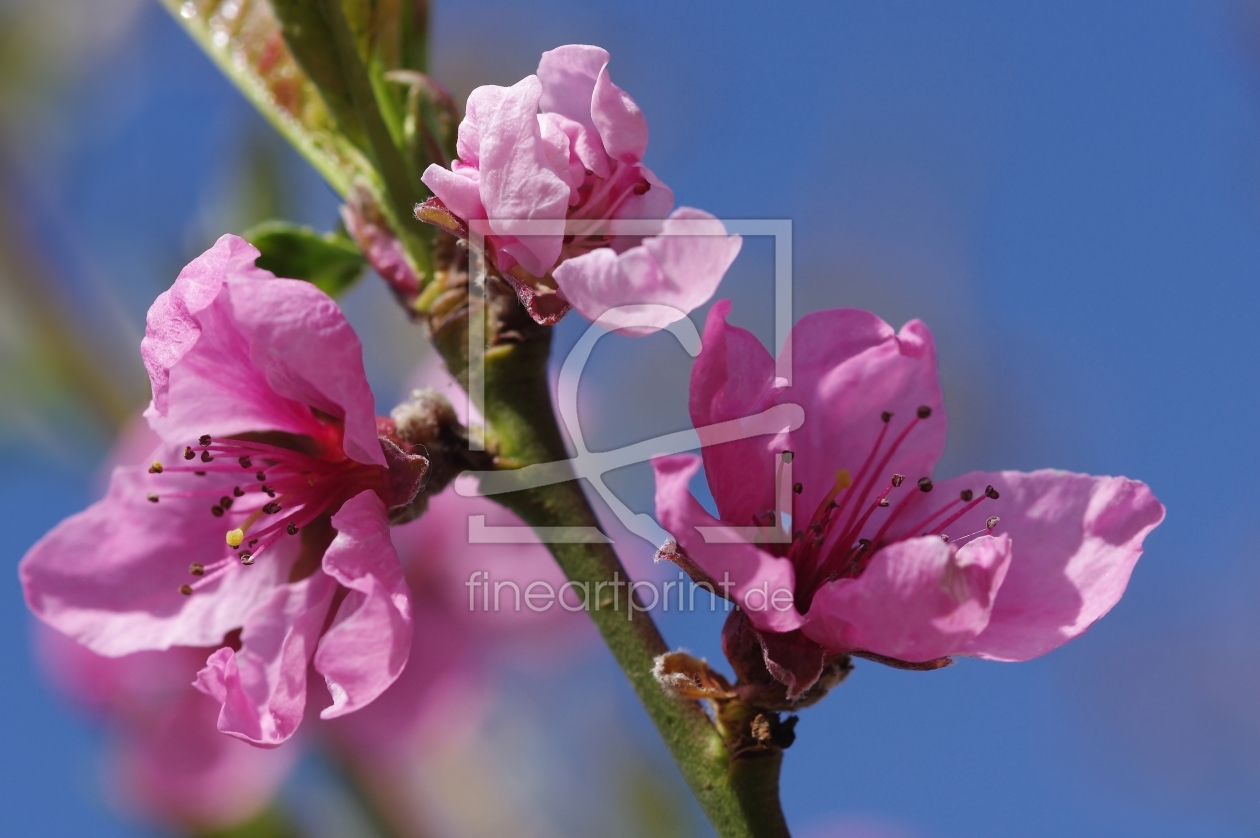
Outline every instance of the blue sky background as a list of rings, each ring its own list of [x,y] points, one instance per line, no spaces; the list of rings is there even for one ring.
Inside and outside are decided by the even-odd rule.
[[[1119,606],[1082,639],[1034,663],[1011,665],[966,661],[939,673],[903,673],[864,663],[823,705],[805,711],[783,773],[784,807],[801,834],[839,817],[876,817],[923,838],[998,836],[1248,836],[1260,831],[1260,486],[1260,329],[1260,19],[1242,2],[877,3],[451,2],[437,3],[434,73],[462,96],[477,83],[511,83],[533,70],[540,51],[567,42],[598,43],[613,52],[612,76],[645,110],[653,133],[647,161],[684,202],[730,218],[793,219],[796,314],[839,305],[866,306],[896,325],[920,316],[937,335],[952,435],[940,475],[978,468],[1061,468],[1145,479],[1169,509]],[[267,129],[158,7],[141,6],[125,35],[100,52],[23,127],[21,202],[30,236],[133,380],[142,373],[135,345],[149,301],[224,229],[243,149]],[[16,583],[0,587],[0,738],[0,799],[13,835],[138,835],[98,800],[94,733],[37,679],[27,646],[28,619]],[[614,446],[685,426],[688,361],[668,337],[604,340],[586,377],[582,403],[592,446]],[[10,568],[49,526],[89,502],[101,443],[88,434],[8,433],[0,442],[4,564]],[[379,284],[364,283],[345,304],[364,333],[376,392],[387,409],[420,345]],[[771,340],[770,245],[751,240],[720,293],[735,300],[732,320]],[[294,159],[281,155],[295,217],[325,228],[336,218],[333,196]],[[662,618],[669,641],[719,660],[719,615]],[[611,666],[594,664],[632,737],[653,748],[652,732]],[[633,466],[611,480],[635,508],[650,510],[649,472]],[[560,326],[562,347],[581,332],[573,317]]]

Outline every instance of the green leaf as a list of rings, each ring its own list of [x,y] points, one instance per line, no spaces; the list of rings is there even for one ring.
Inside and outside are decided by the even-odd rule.
[[[271,5],[263,0],[160,0],[166,8],[220,68],[273,125],[314,166],[338,193],[344,196],[356,178],[375,176],[362,154],[336,120],[338,115],[350,122],[350,134],[360,131],[357,119],[348,112],[348,94],[340,75],[331,64],[333,52],[320,57],[318,45],[303,49],[302,65],[294,57],[282,31]],[[302,32],[296,42],[305,43],[329,35],[323,20],[312,15],[295,23]],[[322,96],[304,67],[320,74],[319,81],[326,85]],[[313,4],[305,2],[294,5],[311,8]]]
[[[261,251],[257,266],[273,272],[278,276],[309,281],[334,298],[349,289],[362,277],[367,267],[366,259],[352,241],[343,234],[333,233],[321,235],[309,228],[281,221],[267,221],[244,233],[244,237]]]

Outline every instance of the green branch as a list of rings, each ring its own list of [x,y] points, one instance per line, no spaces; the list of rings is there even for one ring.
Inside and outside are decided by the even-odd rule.
[[[639,609],[632,610],[624,592],[631,578],[609,544],[547,544],[568,579],[591,592],[589,613],[679,767],[688,784],[721,838],[787,838],[788,833],[778,798],[778,769],[782,754],[733,759],[718,730],[698,702],[668,696],[652,674],[655,659],[670,650],[650,615]],[[549,329],[542,340],[493,347],[485,355],[485,410],[490,444],[502,458],[524,465],[568,458],[553,410],[546,373],[550,344]],[[577,481],[493,497],[533,527],[598,527],[599,521]],[[446,335],[437,343],[453,373],[466,382],[466,337]]]

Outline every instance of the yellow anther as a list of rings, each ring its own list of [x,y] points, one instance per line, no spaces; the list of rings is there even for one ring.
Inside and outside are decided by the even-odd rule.
[[[836,472],[836,476],[835,490],[842,490],[852,486],[852,480],[850,472],[847,468],[841,468]]]
[[[237,528],[227,532],[226,537],[226,543],[233,548],[239,547],[244,539],[244,533],[243,529]]]

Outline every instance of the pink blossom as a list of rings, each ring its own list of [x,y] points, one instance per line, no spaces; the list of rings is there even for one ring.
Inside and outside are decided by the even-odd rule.
[[[471,93],[458,133],[457,158],[448,169],[432,164],[421,178],[437,197],[417,209],[417,216],[467,238],[470,219],[490,219],[487,253],[497,270],[514,284],[522,301],[539,323],[554,323],[572,307],[593,321],[613,307],[640,305],[653,307],[624,311],[607,323],[634,335],[662,328],[708,300],[740,249],[740,237],[726,235],[721,222],[701,210],[674,206],[673,194],[642,162],[648,139],[647,121],[634,101],[610,80],[608,52],[595,46],[569,45],[544,53],[537,72],[509,88],[483,85]],[[617,223],[630,220],[656,221],[646,233]]]
[[[427,511],[419,518],[390,530],[411,592],[414,633],[408,665],[397,681],[370,707],[327,724],[325,732],[351,757],[369,769],[392,766],[460,738],[478,724],[489,704],[493,670],[506,662],[522,663],[532,668],[557,665],[581,653],[595,637],[587,617],[557,606],[537,612],[518,604],[513,590],[523,591],[537,581],[558,590],[566,580],[549,551],[515,514],[486,498],[461,496],[453,485],[428,499]],[[454,380],[432,356],[417,368],[410,385],[452,396],[451,404],[462,424],[482,421],[479,414],[468,415],[469,400]],[[516,544],[472,543],[469,533],[471,516],[482,516],[487,527],[521,527],[529,541]],[[494,586],[501,586],[496,609]]]
[[[460,496],[451,488],[429,499],[429,508],[421,518],[393,529],[393,539],[405,569],[412,596],[414,639],[408,665],[398,680],[369,707],[328,724],[328,732],[348,753],[369,766],[402,762],[471,731],[488,707],[492,670],[508,661],[526,662],[531,666],[543,666],[572,657],[591,636],[585,616],[556,606],[538,613],[518,604],[512,589],[523,591],[533,582],[543,582],[558,590],[565,580],[549,551],[535,540],[525,544],[469,544],[469,515],[482,515],[490,526],[525,526],[514,514],[485,498]],[[495,584],[502,585],[497,611],[493,592]],[[469,579],[488,585],[470,587]]]
[[[813,685],[825,663],[845,654],[867,655],[895,665],[934,667],[953,654],[1018,662],[1044,654],[1082,633],[1121,598],[1146,536],[1164,517],[1164,509],[1145,484],[1120,477],[1096,477],[1059,471],[971,473],[935,484],[931,474],[944,446],[946,425],[932,335],[916,320],[898,332],[867,311],[840,308],[802,318],[792,333],[793,386],[776,386],[774,361],[752,334],[726,324],[730,303],[722,300],[709,315],[691,383],[690,412],[704,442],[704,425],[754,414],[774,404],[795,403],[803,407],[806,421],[797,431],[702,447],[703,462],[720,518],[710,516],[687,489],[701,461],[689,455],[655,460],[657,513],[682,550],[666,550],[699,575],[728,585],[730,596],[741,606],[723,638],[733,662],[745,659],[739,647],[753,637],[768,669],[794,698]],[[709,543],[696,527],[777,527],[774,490],[790,460],[791,535],[783,544],[764,537],[757,543]]]
[[[308,666],[321,674],[332,700],[320,715],[331,719],[369,704],[400,675],[411,644],[411,616],[407,586],[389,535],[388,510],[412,499],[427,463],[377,435],[372,395],[364,375],[359,341],[333,301],[309,283],[277,278],[253,265],[259,252],[239,237],[225,236],[187,267],[150,309],[142,351],[154,394],[145,416],[161,444],[142,464],[115,468],[106,498],[60,524],[29,551],[19,569],[27,601],[36,616],[99,654],[114,657],[180,646],[213,648],[196,686],[221,704],[218,729],[249,742],[272,746],[290,737],[304,715]]]
[[[103,720],[111,736],[110,762],[107,774],[110,789],[129,809],[165,827],[199,833],[234,825],[254,816],[267,805],[298,756],[296,748],[260,749],[220,734],[215,728],[218,704],[192,687],[192,679],[204,662],[208,648],[181,648],[158,652],[141,652],[114,658],[100,656],[59,633],[41,625],[35,636],[39,662],[60,689]]]

